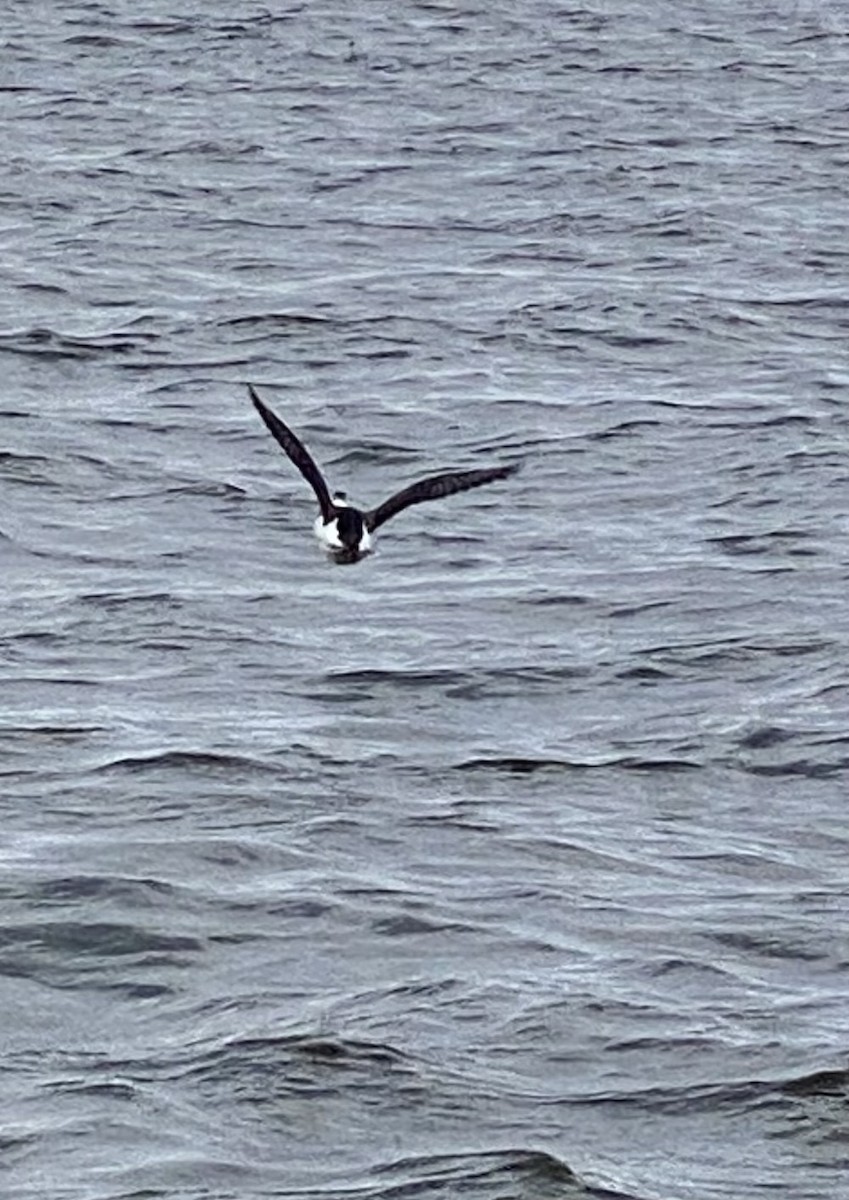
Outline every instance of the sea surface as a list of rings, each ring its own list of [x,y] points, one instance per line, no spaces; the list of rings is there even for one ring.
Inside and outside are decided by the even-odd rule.
[[[491,3],[167,0],[0,3],[0,367],[0,1193],[9,1200],[750,1200],[838,1200],[849,1195],[849,14],[844,3],[495,0]],[[432,471],[520,462],[510,480],[396,516],[364,563],[337,567],[311,539],[316,500],[249,406],[247,380],[304,438],[333,484],[367,507]]]

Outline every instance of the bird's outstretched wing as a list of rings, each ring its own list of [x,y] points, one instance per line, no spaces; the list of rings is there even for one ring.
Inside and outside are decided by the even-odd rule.
[[[309,452],[299,439],[274,412],[269,409],[259,397],[252,385],[247,384],[250,397],[260,416],[270,432],[292,462],[311,486],[318,500],[323,521],[326,523],[332,519],[334,510],[328,487],[320,471]]]
[[[504,479],[518,470],[518,464],[499,467],[446,473],[429,477],[411,485],[391,497],[376,508],[363,515],[369,532],[374,530],[407,507],[426,501],[434,500],[499,480]]]

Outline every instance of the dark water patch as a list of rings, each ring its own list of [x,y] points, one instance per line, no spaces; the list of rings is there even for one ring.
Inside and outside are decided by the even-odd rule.
[[[84,606],[89,606],[106,611],[120,611],[126,608],[132,609],[138,607],[145,608],[152,607],[158,609],[163,606],[176,609],[184,608],[184,600],[168,592],[153,592],[145,594],[135,593],[93,592],[80,595],[76,602]]]
[[[274,1094],[306,1097],[311,1094],[320,1094],[344,1083],[347,1075],[353,1074],[363,1082],[372,1078],[376,1084],[394,1074],[411,1077],[416,1071],[413,1061],[389,1044],[337,1035],[317,1035],[309,1033],[287,1033],[261,1037],[236,1038],[224,1044],[198,1052],[189,1047],[182,1052],[183,1063],[177,1068],[181,1075],[230,1086],[238,1079],[238,1094],[244,1100],[251,1097],[264,1104],[273,1101]]]
[[[87,424],[93,427],[118,431],[135,440],[142,434],[148,433],[165,437],[174,435],[175,429],[175,424],[165,424],[160,421],[154,421],[139,413],[118,416],[112,415],[87,418]],[[184,405],[170,405],[162,404],[163,408],[173,407],[179,411],[185,411]]]
[[[357,699],[367,699],[384,692],[438,692],[452,698],[471,699],[481,696],[505,696],[519,693],[526,694],[557,687],[566,682],[589,675],[590,668],[565,665],[556,667],[510,666],[488,670],[466,671],[445,668],[436,670],[398,670],[366,669],[330,673],[319,679],[305,695],[338,703],[345,703]]]
[[[129,39],[122,39],[100,34],[80,34],[68,36],[62,39],[63,44],[70,46],[89,47],[96,49],[113,49],[132,48],[133,44]]]
[[[336,689],[341,685],[346,689],[346,699],[371,695],[376,688],[401,691],[414,691],[448,687],[463,678],[463,673],[448,669],[430,670],[386,670],[374,668],[329,672],[317,681],[316,697],[323,694],[318,688],[329,686]]]
[[[61,473],[61,463],[56,460],[39,455],[0,451],[0,476],[12,483],[63,490],[66,485]]]
[[[130,957],[153,954],[169,955],[201,951],[202,943],[195,939],[171,935],[157,934],[134,925],[103,922],[92,923],[56,921],[17,926],[7,925],[0,929],[0,949],[4,950],[14,947],[26,947],[51,954],[58,952],[62,957],[66,950],[74,956],[97,958]]]
[[[242,500],[250,495],[250,490],[231,483],[213,480],[201,480],[177,484],[164,485],[131,492],[117,492],[103,498],[105,504],[140,504],[147,499],[190,496],[198,496],[217,500],[234,501]]]
[[[263,146],[249,138],[236,138],[224,139],[190,137],[172,149],[159,152],[158,160],[166,159],[172,156],[181,158],[188,156],[202,160],[229,162],[241,156],[259,158],[263,157]],[[214,231],[222,225],[221,219],[199,216],[192,222],[193,228]],[[152,194],[172,199],[182,193],[166,188],[151,188]]]
[[[415,351],[403,346],[394,346],[384,345],[384,346],[364,348],[358,351],[351,351],[351,355],[368,360],[403,360],[412,357]]]
[[[577,594],[542,594],[518,597],[517,603],[541,607],[560,607],[579,606],[588,604],[592,601],[589,596]]]
[[[131,756],[118,758],[102,764],[94,769],[98,773],[123,773],[134,775],[164,773],[169,775],[222,778],[237,778],[264,773],[280,774],[280,765],[272,765],[247,756],[188,750],[173,750],[142,756]]]
[[[817,962],[823,959],[824,951],[808,943],[754,932],[738,931],[734,932],[713,934],[713,938],[721,945],[762,958],[808,962]]]
[[[172,970],[187,971],[205,948],[199,939],[142,928],[137,924],[103,921],[39,921],[0,927],[0,970],[6,977],[38,982],[52,988],[75,990],[83,989],[137,995],[140,987],[150,996],[167,995],[171,988],[165,977]],[[140,972],[150,974],[150,979],[126,978],[127,973],[133,976]]]
[[[656,601],[651,600],[640,604],[612,607],[608,610],[608,614],[611,619],[615,619],[630,618],[651,611],[659,609],[665,609],[671,607],[671,601],[666,600]]]
[[[455,764],[453,769],[457,771],[470,772],[480,771],[521,775],[530,775],[539,772],[555,771],[559,772],[583,769],[584,764],[555,759],[536,759],[512,757],[475,758]]]
[[[445,696],[466,700],[519,696],[527,696],[561,691],[563,685],[576,679],[586,678],[590,673],[589,668],[570,667],[509,669],[477,673],[466,680],[446,689]]]
[[[780,778],[802,777],[813,780],[828,780],[849,773],[849,755],[834,762],[825,762],[799,759],[778,763],[744,763],[742,769],[753,775]]]
[[[696,638],[685,643],[671,637],[665,641],[637,651],[640,656],[653,658],[665,665],[669,664],[685,668],[721,668],[726,671],[733,671],[745,664],[756,665],[766,657],[786,658],[816,656],[827,654],[840,655],[840,644],[813,634],[801,638],[796,634],[787,633],[768,639],[747,635],[729,633],[719,638],[700,639]]]
[[[361,1193],[377,1200],[396,1200],[413,1195],[431,1198],[463,1196],[487,1198],[522,1196],[526,1200],[593,1200],[637,1200],[633,1194],[593,1186],[585,1183],[564,1163],[552,1154],[541,1150],[517,1149],[482,1150],[450,1154],[407,1157],[375,1167],[376,1183]],[[341,1200],[343,1193],[330,1190],[329,1200]]]
[[[645,772],[677,772],[699,770],[703,764],[682,758],[654,758],[626,757],[609,765],[630,771]]]
[[[3,1157],[4,1163],[12,1167],[19,1159],[25,1161],[38,1147],[40,1143],[40,1137],[35,1133],[15,1133],[9,1132],[0,1134],[0,1153]]]
[[[815,729],[789,728],[776,725],[765,725],[747,728],[732,737],[733,759],[734,765],[751,774],[769,777],[794,776],[800,775],[810,778],[828,778],[846,768],[849,758],[833,751],[845,748],[846,739],[831,736],[825,731]],[[814,750],[813,754],[805,755],[803,750]]]
[[[663,957],[646,963],[641,969],[641,973],[657,980],[673,978],[676,986],[682,990],[689,988],[698,990],[707,986],[712,982],[727,980],[732,972],[724,966],[682,957]]]
[[[47,1090],[58,1095],[78,1096],[89,1096],[97,1098],[102,1098],[108,1102],[115,1101],[126,1103],[135,1103],[139,1101],[141,1089],[129,1082],[88,1081],[80,1079],[60,1080],[51,1081],[45,1085]]]
[[[436,545],[449,546],[454,545],[459,546],[478,547],[484,544],[487,539],[475,535],[456,532],[435,531],[423,528],[420,533],[416,534],[417,539]],[[458,567],[464,564],[456,560],[452,560],[452,567]],[[467,564],[474,565],[475,560],[469,559]]]
[[[215,323],[222,328],[230,328],[244,333],[246,338],[261,340],[271,331],[275,334],[284,333],[290,330],[297,333],[312,326],[323,328],[336,324],[331,317],[317,314],[276,312],[248,314],[220,319]]]
[[[166,36],[191,35],[199,32],[199,23],[164,18],[160,19],[136,18],[124,22],[123,27],[141,32],[148,36]]]
[[[498,834],[502,832],[500,823],[493,818],[488,819],[479,812],[475,806],[461,801],[453,803],[448,810],[444,808],[437,812],[422,814],[408,818],[408,823],[412,826],[426,826],[431,825],[452,827],[478,833],[491,834]]]
[[[45,725],[5,725],[0,728],[0,736],[12,739],[20,737],[28,741],[32,739],[43,739],[49,743],[57,742],[61,744],[67,742],[73,743],[86,740],[93,734],[106,732],[108,727],[104,725],[59,725],[55,726]],[[51,636],[48,640],[54,643],[63,639]]]
[[[748,1115],[748,1119],[754,1119],[755,1113],[762,1109],[783,1111],[786,1117],[793,1115],[799,1120],[802,1114],[799,1108],[788,1111],[786,1097],[801,1102],[816,1100],[831,1106],[831,1112],[819,1111],[819,1117],[829,1124],[840,1120],[842,1108],[849,1098],[846,1071],[837,1067],[790,1078],[764,1077],[759,1071],[750,1078],[722,1080],[685,1088],[662,1086],[649,1088],[629,1097],[609,1095],[597,1097],[591,1103],[638,1103],[641,1110],[681,1116],[703,1112],[729,1112]],[[788,1129],[773,1130],[773,1137],[788,1136]],[[825,1134],[825,1127],[820,1123],[819,1130],[821,1136]]]
[[[849,1104],[849,1069],[845,1068],[818,1070],[783,1083],[779,1085],[780,1090],[786,1094],[807,1097],[823,1096],[842,1100]]]
[[[708,1112],[719,1113],[724,1111],[741,1114],[753,1111],[774,1089],[773,1083],[755,1079],[745,1079],[704,1083],[684,1087],[656,1085],[633,1090],[626,1095],[615,1091],[603,1091],[584,1102],[593,1106],[620,1105],[636,1106],[644,1115],[653,1112],[671,1116],[685,1117]]]
[[[562,773],[592,771],[617,770],[640,772],[657,772],[661,773],[698,770],[702,764],[685,759],[669,758],[659,758],[652,759],[633,756],[607,757],[598,761],[510,757],[481,757],[454,764],[453,769],[457,771],[502,773],[520,775],[532,775],[537,773],[554,772]]]
[[[707,544],[716,546],[731,556],[772,554],[776,549],[796,556],[814,557],[817,553],[816,549],[801,547],[794,544],[810,537],[810,533],[802,530],[778,530],[765,533],[739,534],[710,537],[705,540]],[[788,546],[787,542],[794,543]]]
[[[849,734],[832,736],[825,734],[821,735],[823,736],[809,735],[811,742],[818,746],[830,747],[835,746],[842,747],[849,746]]]
[[[155,339],[156,334],[145,334],[140,331],[98,335],[68,335],[43,327],[24,330],[14,333],[0,333],[0,352],[31,356],[52,360],[85,360],[112,355],[120,355],[136,351],[147,343]]]
[[[372,924],[373,931],[380,936],[392,938],[405,938],[413,936],[440,934],[450,932],[473,932],[473,926],[461,922],[446,920],[440,920],[410,913],[400,915],[376,920]]]
[[[791,636],[769,641],[754,641],[747,647],[755,652],[769,652],[781,657],[791,657],[815,655],[832,650],[836,650],[837,646],[834,642],[815,637],[805,640],[799,640]]]
[[[220,369],[236,371],[243,375],[249,372],[252,362],[251,358],[240,355],[225,356],[210,352],[208,357],[183,356],[173,353],[169,354],[163,353],[159,359],[155,358],[150,351],[146,356],[133,360],[124,360],[115,364],[116,369],[148,376],[163,370],[185,372],[191,372],[208,369]]]
[[[795,1147],[804,1146],[808,1155],[824,1164],[821,1170],[826,1181],[833,1177],[835,1190],[839,1192],[849,1166],[849,1154],[846,1147],[845,1114],[849,1098],[845,1072],[820,1071],[803,1080],[784,1086],[778,1097],[772,1100],[767,1113],[767,1135],[776,1143],[789,1143]]]
[[[746,749],[757,749],[768,748],[782,744],[796,736],[795,731],[775,726],[761,726],[753,729],[739,738],[740,747]]]
[[[588,434],[590,440],[604,441],[624,436],[630,436],[648,430],[653,431],[663,426],[664,422],[648,419],[650,420],[636,420],[622,421],[602,430]]]
[[[25,897],[39,905],[67,905],[90,900],[124,903],[129,905],[154,909],[174,896],[176,889],[171,885],[153,878],[119,878],[88,875],[77,875],[27,883]]]
[[[333,910],[333,905],[328,901],[319,899],[313,896],[287,896],[281,900],[270,904],[267,910],[269,915],[286,919],[293,918],[308,920],[314,920],[325,916]],[[249,910],[253,908],[252,900],[244,906]]]
[[[637,666],[620,671],[616,673],[616,677],[622,679],[631,679],[648,684],[655,683],[666,679],[675,678],[672,673],[656,667],[648,666]]]
[[[371,438],[367,438],[355,448],[334,458],[334,467],[345,468],[353,466],[376,464],[387,465],[405,465],[421,460],[418,450],[393,443],[381,441]]]
[[[325,1062],[343,1066],[363,1062],[390,1064],[402,1063],[406,1057],[397,1050],[385,1044],[347,1038],[324,1038],[306,1035],[289,1038],[289,1048],[306,1058],[318,1062]],[[254,1046],[263,1046],[267,1043],[256,1041]],[[252,1043],[247,1042],[243,1044],[249,1049]]]

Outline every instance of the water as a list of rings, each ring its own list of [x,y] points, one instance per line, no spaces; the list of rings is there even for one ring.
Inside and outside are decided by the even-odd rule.
[[[317,4],[117,3],[4,5],[2,387],[0,551],[3,1069],[0,1088],[5,1195],[16,1198],[470,1197],[827,1198],[845,1194],[847,1069],[847,459],[847,15],[840,4]],[[247,379],[301,432],[334,483],[368,506],[433,469],[522,461],[523,473],[504,483],[401,515],[382,530],[376,555],[356,567],[333,567],[310,541],[314,499],[256,419],[243,386]]]

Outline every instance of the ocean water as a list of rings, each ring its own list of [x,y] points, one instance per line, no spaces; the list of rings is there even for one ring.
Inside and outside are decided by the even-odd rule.
[[[848,529],[849,12],[835,3],[366,3],[80,2],[3,4],[0,524],[0,1154],[3,1194],[15,1200],[181,1200],[620,1197],[635,1200],[835,1200],[846,1193],[849,1080]],[[380,530],[375,554],[357,566],[334,566],[311,539],[315,499],[250,408],[247,381],[302,435],[333,484],[367,507],[431,471],[519,461],[522,471],[503,483],[404,512]]]

